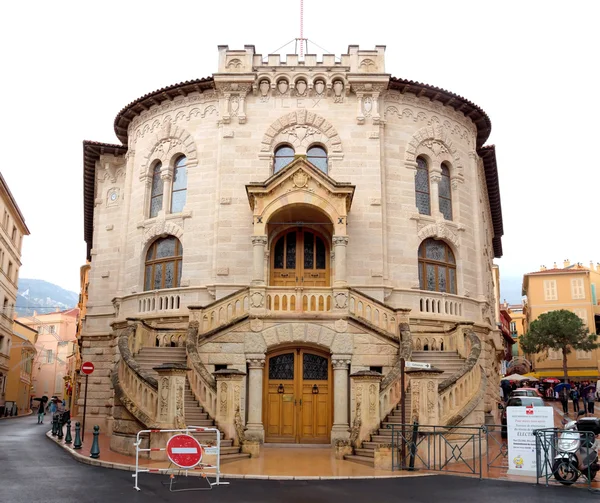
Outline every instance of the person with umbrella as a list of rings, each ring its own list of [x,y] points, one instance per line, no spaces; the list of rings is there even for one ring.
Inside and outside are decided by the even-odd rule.
[[[563,413],[568,416],[569,412],[568,404],[569,398],[569,385],[567,384],[563,384],[565,385],[561,386],[559,391],[558,392],[559,399],[561,402],[563,409]],[[558,386],[554,389],[559,388],[559,386]]]
[[[43,424],[43,418],[45,414],[45,405],[48,399],[46,395],[41,398],[33,398],[32,401],[40,401],[39,406],[37,412],[38,420],[37,424]]]

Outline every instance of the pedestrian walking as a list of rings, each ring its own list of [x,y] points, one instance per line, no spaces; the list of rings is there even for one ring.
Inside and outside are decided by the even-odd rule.
[[[563,413],[566,415],[570,414],[569,413],[568,400],[569,402],[569,390],[567,389],[567,385],[564,385],[558,394],[563,408]]]
[[[36,424],[43,424],[43,420],[45,413],[45,405],[43,401],[40,401],[39,407],[37,413],[38,419],[38,423]]]
[[[48,410],[51,414],[51,420],[53,421],[55,415],[57,411],[57,406],[53,399],[49,404],[48,409]]]
[[[595,397],[596,393],[593,389],[594,388],[590,388],[588,391],[587,396],[588,407],[587,412],[592,415],[594,414],[594,407],[596,396]]]
[[[578,413],[580,408],[579,405],[579,393],[578,388],[574,387],[571,391],[571,399],[573,403],[574,413],[576,414]]]

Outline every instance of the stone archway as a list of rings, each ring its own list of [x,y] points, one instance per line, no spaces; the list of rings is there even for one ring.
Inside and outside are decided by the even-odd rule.
[[[463,179],[463,166],[461,158],[448,133],[442,126],[430,126],[422,128],[414,134],[405,151],[405,164],[410,167],[416,167],[416,161],[419,154],[424,153],[429,157],[436,159],[440,163],[444,161],[449,161],[458,179]]]

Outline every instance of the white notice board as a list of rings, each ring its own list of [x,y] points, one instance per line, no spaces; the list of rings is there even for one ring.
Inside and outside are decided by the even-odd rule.
[[[507,407],[508,460],[508,474],[532,476],[536,476],[536,439],[533,431],[535,430],[554,427],[554,420],[553,409],[551,406],[535,407],[514,407]]]

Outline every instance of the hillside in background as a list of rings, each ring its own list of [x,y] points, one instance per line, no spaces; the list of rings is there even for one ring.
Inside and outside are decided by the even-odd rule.
[[[35,279],[19,278],[17,301],[15,309],[19,316],[31,316],[35,310],[39,314],[43,314],[55,311],[57,307],[61,310],[77,307],[79,297],[78,293],[66,290],[56,285],[43,280]]]

